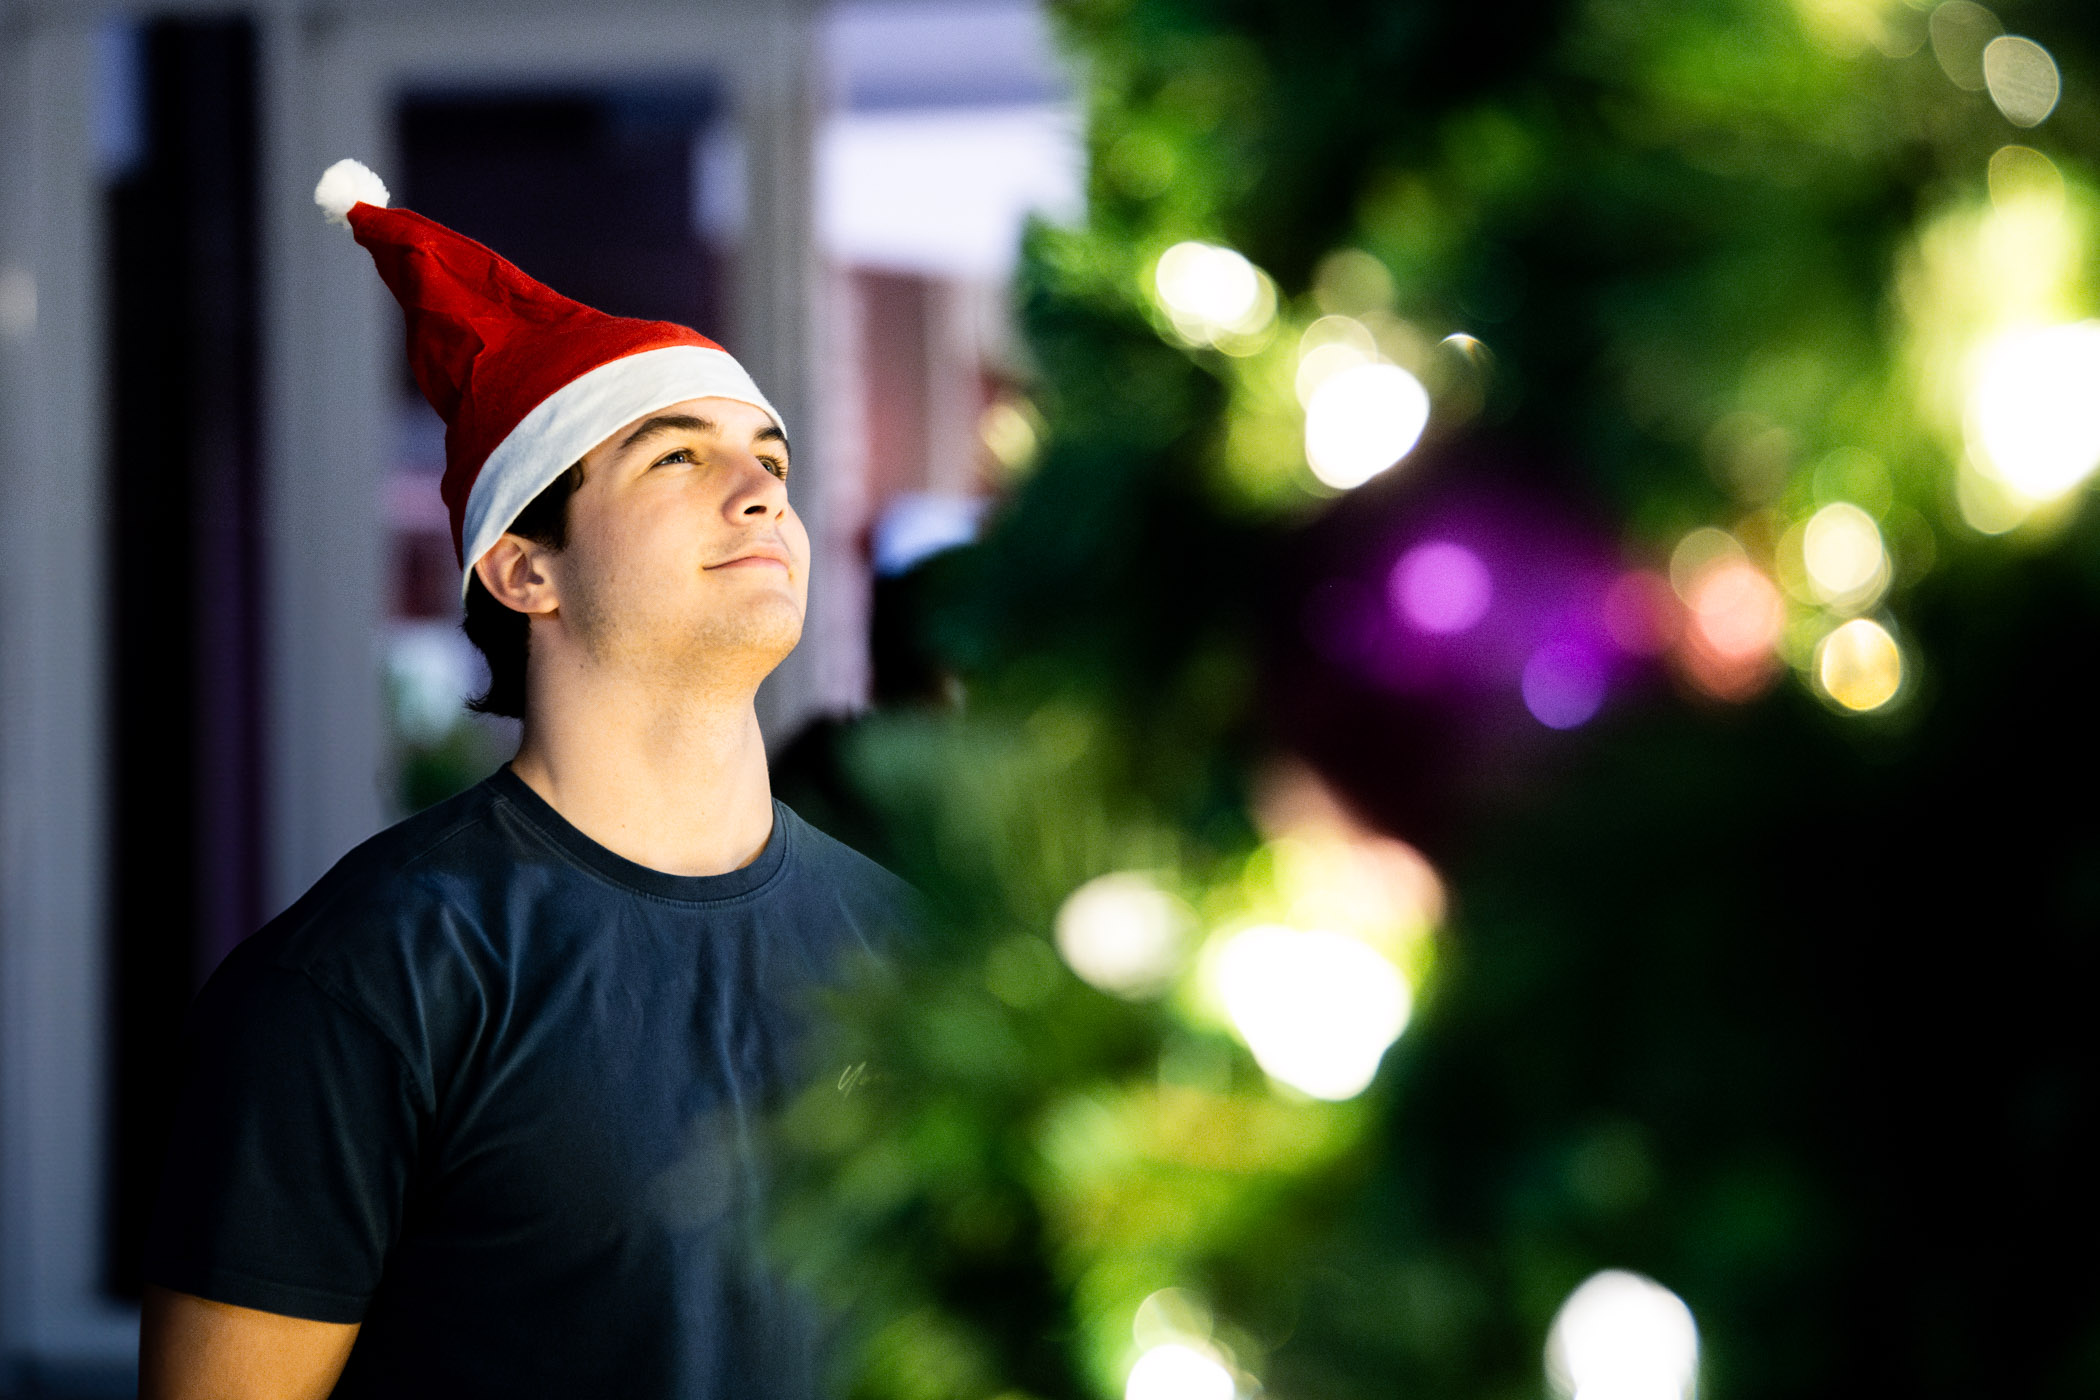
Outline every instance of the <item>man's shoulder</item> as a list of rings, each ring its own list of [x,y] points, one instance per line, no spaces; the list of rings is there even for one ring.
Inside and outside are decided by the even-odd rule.
[[[500,860],[501,835],[490,820],[496,797],[485,782],[388,827],[352,849],[297,900],[242,945],[245,957],[314,974],[344,959],[364,957],[383,949],[402,954],[475,920],[476,886]]]
[[[799,866],[799,884],[804,897],[833,902],[882,943],[912,928],[921,916],[922,896],[913,886],[862,852],[806,821],[783,802],[778,805],[790,827],[794,862]]]
[[[912,886],[872,858],[807,821],[784,802],[777,804],[791,825],[795,856],[806,877],[820,880],[861,897],[893,901],[908,901],[918,898]]]
[[[204,1021],[232,1025],[269,1017],[290,986],[302,986],[378,1032],[421,1075],[431,1073],[433,1036],[448,1042],[460,1015],[472,1016],[486,961],[475,953],[483,916],[476,893],[477,870],[500,864],[501,832],[494,828],[494,797],[485,783],[387,828],[353,849],[294,903],[234,949],[212,974],[191,1013],[193,1027]]]

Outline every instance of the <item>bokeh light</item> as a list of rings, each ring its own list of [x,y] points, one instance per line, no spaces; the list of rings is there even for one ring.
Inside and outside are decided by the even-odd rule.
[[[1988,44],[2003,31],[1995,13],[1971,0],[1944,0],[1931,11],[1928,23],[1928,34],[1934,56],[1949,80],[1966,91],[1982,91],[1987,85],[1981,58]]]
[[[1199,1295],[1184,1288],[1171,1287],[1152,1291],[1133,1312],[1132,1334],[1139,1347],[1146,1350],[1171,1342],[1205,1342],[1211,1337],[1214,1319],[1208,1303]]]
[[[2022,200],[2033,201],[2052,211],[2062,208],[2067,192],[2062,172],[2045,154],[2031,147],[2009,143],[1994,152],[1987,166],[1987,186],[1994,206],[2015,206]]]
[[[1430,398],[1420,380],[1399,365],[1372,363],[1343,368],[1322,380],[1306,404],[1305,453],[1313,473],[1324,485],[1345,490],[1359,486],[1395,464],[1417,445],[1430,417]]]
[[[1361,249],[1345,247],[1329,253],[1320,260],[1315,272],[1313,290],[1314,298],[1323,310],[1350,314],[1391,309],[1396,289],[1392,272],[1381,259]]]
[[[1273,322],[1276,306],[1275,288],[1267,275],[1233,249],[1196,241],[1185,241],[1164,251],[1154,269],[1154,284],[1160,301],[1178,333],[1191,343],[1234,348],[1230,342],[1257,336]]]
[[[1038,426],[1030,410],[1024,405],[1011,399],[1002,398],[988,406],[979,418],[979,439],[995,461],[1008,473],[1021,473],[1032,464],[1040,447]]]
[[[1546,1370],[1555,1391],[1574,1400],[1685,1400],[1696,1388],[1699,1348],[1697,1328],[1691,1310],[1674,1293],[1647,1277],[1620,1269],[1595,1273],[1568,1296],[1553,1319],[1546,1348]]]
[[[1442,880],[1423,854],[1407,842],[1365,825],[1312,770],[1298,762],[1272,764],[1262,773],[1254,795],[1254,817],[1268,841],[1265,850],[1283,917],[1295,926],[1341,928],[1377,947],[1404,956],[1408,945],[1442,923],[1446,899]]]
[[[1125,1387],[1125,1400],[1233,1400],[1237,1390],[1231,1371],[1218,1360],[1186,1344],[1171,1341],[1145,1350],[1131,1369]]]
[[[1655,656],[1665,651],[1681,637],[1683,612],[1667,578],[1649,570],[1630,570],[1616,577],[1607,590],[1602,604],[1602,620],[1613,643],[1630,656]]]
[[[1589,721],[1600,709],[1606,693],[1606,673],[1599,659],[1585,647],[1565,642],[1550,642],[1533,653],[1522,670],[1521,691],[1527,709],[1541,724],[1554,729],[1570,729]]]
[[[1773,658],[1785,624],[1785,603],[1776,584],[1749,559],[1740,542],[1723,530],[1704,528],[1687,534],[1673,553],[1670,566],[1671,583],[1684,603],[1687,623],[1677,657],[1687,677],[1701,691],[1717,699],[1743,700],[1758,692],[1777,673]]]
[[[1441,919],[1444,899],[1441,881],[1425,858],[1404,841],[1367,830],[1325,831],[1303,828],[1271,840],[1264,849],[1273,877],[1272,892],[1283,917],[1296,926],[1340,929],[1385,951],[1397,953],[1433,928]]]
[[[1404,1029],[1411,1011],[1411,991],[1395,966],[1363,942],[1338,932],[1264,924],[1242,929],[1225,937],[1215,951],[1214,975],[1217,989],[1232,1023],[1262,1069],[1274,1079],[1315,1098],[1334,1101],[1356,1096],[1371,1084],[1383,1054]]]
[[[1703,527],[1686,533],[1673,550],[1669,564],[1669,581],[1680,598],[1688,604],[1698,582],[1712,567],[1721,562],[1741,560],[1746,557],[1741,544],[1732,534],[1714,527]]]
[[[1886,629],[1871,619],[1855,618],[1832,631],[1817,647],[1816,673],[1821,689],[1840,705],[1855,712],[1872,711],[1888,703],[1899,691],[1904,674],[1901,649]]]
[[[1183,948],[1194,921],[1193,911],[1149,877],[1132,871],[1101,876],[1079,887],[1064,902],[1054,922],[1057,949],[1076,975],[1096,987],[1123,997],[1138,998],[1157,994],[1170,983],[1181,964]]]
[[[1398,615],[1419,632],[1440,635],[1458,634],[1474,627],[1486,614],[1493,599],[1493,584],[1489,571],[1476,553],[1456,543],[1434,539],[1414,546],[1399,559],[1389,577],[1389,596]]]
[[[1466,332],[1452,332],[1444,337],[1440,343],[1462,356],[1470,362],[1478,364],[1491,360],[1491,356],[1486,345],[1478,338]]]
[[[1769,578],[1746,559],[1720,561],[1702,573],[1694,583],[1688,603],[1693,630],[1706,647],[1727,660],[1746,661],[1769,653],[1778,641],[1784,621],[1784,606],[1778,590]]]
[[[1803,566],[1816,599],[1839,610],[1856,610],[1871,603],[1885,587],[1889,576],[1889,561],[1878,525],[1870,514],[1849,502],[1835,502],[1817,511],[1806,524],[1801,539]]]
[[[1981,54],[1982,71],[1990,97],[2006,120],[2021,128],[2037,126],[2055,109],[2061,94],[2061,75],[2048,50],[2031,40],[2015,36],[2001,36],[1990,41]]]
[[[1294,388],[1301,407],[1309,406],[1313,396],[1324,382],[1340,371],[1378,362],[1382,359],[1372,331],[1361,322],[1349,316],[1327,315],[1314,321],[1300,337]]]
[[[2006,487],[2033,502],[2049,501],[2070,492],[2100,465],[2100,392],[2100,320],[2012,331],[1987,344],[1978,356],[1967,408],[1971,443],[1991,474]]]

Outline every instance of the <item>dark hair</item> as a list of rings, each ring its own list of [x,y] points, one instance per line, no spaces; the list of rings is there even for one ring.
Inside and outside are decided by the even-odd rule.
[[[493,598],[475,573],[468,574],[463,629],[470,642],[481,652],[489,668],[489,683],[484,693],[467,701],[468,708],[474,712],[523,719],[525,710],[530,621],[528,616]],[[505,531],[557,551],[566,546],[567,502],[582,482],[582,463],[576,463],[542,490],[514,519]]]

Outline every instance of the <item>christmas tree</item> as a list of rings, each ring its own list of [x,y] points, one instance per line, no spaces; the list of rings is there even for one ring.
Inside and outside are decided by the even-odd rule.
[[[886,707],[837,740],[838,772],[806,801],[927,893],[925,938],[837,1003],[826,1078],[786,1112],[778,1244],[803,1277],[849,1307],[848,1386],[865,1397],[1660,1396],[1827,1392],[2091,1394],[2100,1384],[2100,1288],[2081,1267],[2099,1221],[2072,1154],[2096,1107],[2083,1004],[2100,960],[2100,850],[2086,640],[2100,633],[2100,550],[2080,484],[2100,459],[2100,338],[2091,279],[2100,131],[2089,8],[2035,3],[2001,17],[1967,0],[1605,0],[1507,5],[1074,0],[1059,11],[1088,95],[1091,192],[1084,227],[1033,229],[1018,303],[1033,373],[1014,415],[1038,441],[982,542],[921,567],[900,630],[963,699]]]

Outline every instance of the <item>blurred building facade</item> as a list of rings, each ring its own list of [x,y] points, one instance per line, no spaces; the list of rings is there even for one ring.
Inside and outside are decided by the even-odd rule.
[[[362,253],[311,205],[314,178],[334,158],[357,154],[389,178],[397,199],[484,239],[560,289],[618,312],[687,320],[727,343],[781,406],[795,438],[798,501],[820,551],[805,641],[760,696],[769,744],[867,702],[871,574],[962,535],[997,475],[1002,386],[1013,378],[1003,293],[1022,212],[1070,213],[1079,196],[1076,120],[1037,10],[1010,0],[825,8],[798,0],[711,0],[701,4],[401,3],[122,6],[81,0],[0,2],[0,686],[0,1394],[122,1392],[135,1350],[137,1263],[182,1008],[217,959],[367,834],[501,761],[512,734],[462,717],[477,662],[456,631],[456,579],[435,486],[441,432],[399,365],[397,314]]]

